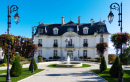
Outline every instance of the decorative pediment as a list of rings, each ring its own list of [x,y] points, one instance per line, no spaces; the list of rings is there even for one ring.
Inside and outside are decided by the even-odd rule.
[[[77,36],[78,34],[74,32],[67,32],[62,35],[64,36],[69,36],[69,37],[73,36]]]

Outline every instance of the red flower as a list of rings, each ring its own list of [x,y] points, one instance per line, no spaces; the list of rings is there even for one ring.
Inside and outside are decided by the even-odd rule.
[[[120,38],[122,37],[120,36],[119,36]]]

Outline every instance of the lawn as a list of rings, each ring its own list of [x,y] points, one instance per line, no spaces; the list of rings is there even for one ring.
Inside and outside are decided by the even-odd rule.
[[[92,69],[91,71],[95,72],[97,74],[109,82],[118,82],[118,78],[114,78],[110,76],[109,71],[110,69],[109,68],[101,74],[100,73],[100,69]],[[123,82],[130,82],[130,70],[124,70]]]
[[[45,69],[38,69],[35,71],[33,72],[35,73],[31,73],[31,70],[30,72],[28,68],[22,68],[23,70],[23,72],[21,76],[17,77],[11,77],[11,82],[16,82],[30,76],[39,72],[43,71]],[[6,75],[0,75],[0,82],[5,82],[6,80]],[[6,70],[0,70],[0,73],[6,73]]]
[[[61,68],[80,68],[87,67],[91,67],[91,65],[86,64],[82,64],[82,67],[57,67],[56,64],[51,64],[46,67],[48,67]]]

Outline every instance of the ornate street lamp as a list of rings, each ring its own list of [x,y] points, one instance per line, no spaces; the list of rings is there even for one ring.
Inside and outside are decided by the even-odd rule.
[[[20,16],[19,18],[18,11],[18,7],[16,5],[12,5],[9,10],[9,5],[8,8],[8,17],[7,15],[8,19],[7,25],[8,23],[7,33],[9,36],[9,27],[11,27],[11,13],[15,11],[17,11],[17,12],[14,17],[16,25],[17,24],[19,23]],[[9,44],[12,42],[10,41],[6,42],[8,43],[8,52],[7,65],[7,73],[6,82],[11,82],[10,78],[9,65]]]
[[[32,52],[33,50],[32,55],[32,69],[31,73],[34,73],[34,68],[33,63],[34,51],[33,49]],[[36,26],[33,27],[32,25],[32,42],[34,43],[34,27],[35,27],[38,27]],[[40,34],[39,33],[38,31],[36,35],[38,38]],[[35,29],[36,30],[38,28]]]
[[[110,5],[110,9],[112,10],[113,9],[120,11],[119,12],[118,16],[119,14],[119,22],[118,20],[119,24],[119,27],[121,25],[120,29],[122,34],[122,1],[120,6],[118,3],[113,3]],[[122,73],[122,42],[121,44],[120,48],[121,46],[121,50],[120,63],[121,61],[119,74],[118,82],[123,82]],[[110,11],[109,16],[108,14],[108,19],[110,20],[108,20],[110,24],[111,24],[111,23],[113,20],[114,15],[113,15],[112,11]]]

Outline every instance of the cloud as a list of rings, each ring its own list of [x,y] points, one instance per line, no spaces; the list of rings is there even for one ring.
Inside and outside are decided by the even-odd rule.
[[[107,45],[109,46],[108,53],[109,54],[116,54],[116,50],[114,48],[112,43],[111,42]]]

